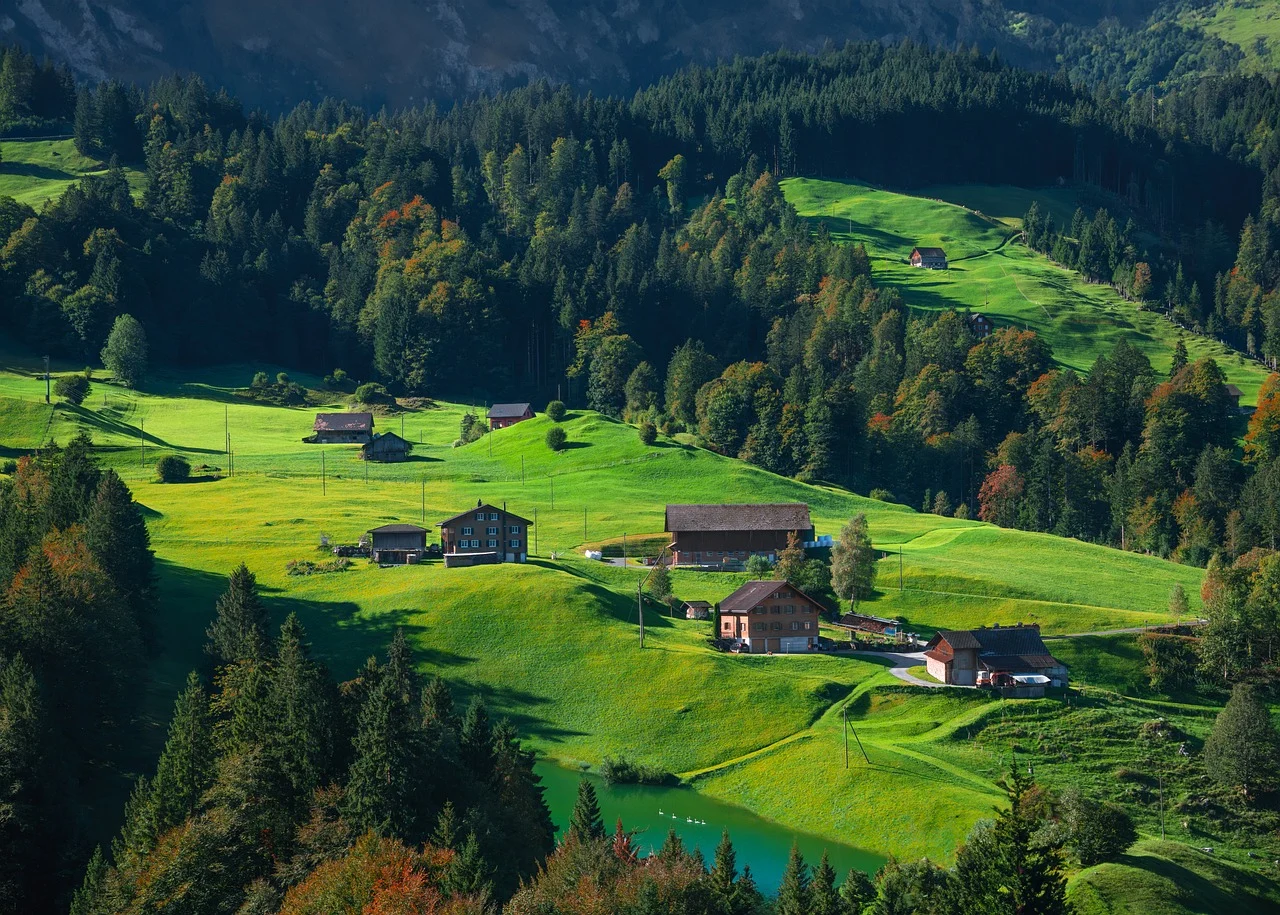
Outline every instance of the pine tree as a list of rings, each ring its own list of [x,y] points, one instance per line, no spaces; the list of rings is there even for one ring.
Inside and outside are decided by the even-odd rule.
[[[186,687],[176,700],[165,746],[158,762],[151,792],[152,816],[159,832],[178,825],[194,812],[201,797],[212,783],[215,769],[215,756],[208,696],[194,671],[189,675]]]
[[[811,897],[809,870],[797,845],[793,843],[783,876],[774,910],[776,915],[810,915]]]
[[[44,776],[44,723],[38,685],[32,671],[20,655],[7,662],[0,657],[0,899],[21,903],[27,895],[25,884],[32,877],[39,862],[33,859],[40,847],[38,831],[42,812],[40,794]],[[20,911],[16,904],[12,911]]]
[[[1189,355],[1183,338],[1179,337],[1176,343],[1169,374],[1170,378],[1175,377],[1182,369],[1186,367],[1189,361]]]
[[[437,819],[437,824],[429,842],[435,846],[444,849],[456,850],[459,842],[459,825],[456,810],[451,800],[446,800]]]
[[[105,857],[100,846],[96,846],[86,867],[86,872],[80,887],[73,894],[69,915],[104,915],[108,912],[103,895],[109,870]]]
[[[597,795],[594,786],[587,778],[580,779],[577,795],[565,838],[574,837],[580,842],[603,838],[606,834],[598,803]]]
[[[482,783],[487,782],[493,773],[494,760],[493,745],[493,734],[485,704],[481,696],[475,695],[469,704],[462,723],[459,738],[459,745],[461,761],[473,778]]]
[[[1218,715],[1203,750],[1205,769],[1214,780],[1225,787],[1241,791],[1247,797],[1280,787],[1280,738],[1265,705],[1259,700],[1255,686],[1249,683],[1237,683],[1226,705]]]
[[[874,902],[876,895],[875,885],[866,873],[855,868],[850,870],[840,888],[840,896],[843,912],[847,915],[859,915]]]
[[[55,466],[50,474],[49,502],[47,507],[48,519],[53,528],[63,529],[84,520],[95,502],[102,475],[90,455],[91,442],[86,434],[81,432],[62,449]]]
[[[85,518],[86,543],[98,562],[133,613],[144,633],[149,630],[149,617],[154,599],[154,555],[150,548],[149,534],[141,511],[128,488],[114,470],[109,469],[101,476],[93,503]]]
[[[268,642],[267,631],[268,623],[267,612],[257,593],[255,577],[242,562],[231,574],[228,589],[217,601],[215,618],[208,629],[206,651],[216,659],[219,664],[230,664],[244,660],[260,661],[266,656]]]
[[[457,731],[459,723],[456,714],[451,691],[446,681],[437,674],[423,690],[421,702],[424,726],[428,726],[434,723],[450,731]]]
[[[467,896],[472,895],[487,896],[493,889],[493,870],[483,856],[475,834],[471,831],[449,865],[445,879],[445,887],[454,894]]]
[[[369,692],[360,710],[343,810],[343,815],[359,830],[371,830],[381,835],[412,840],[418,820],[418,803],[417,784],[422,774],[418,771],[420,730],[405,704],[399,700],[398,691],[391,678],[381,676]]]
[[[824,850],[818,866],[814,869],[810,893],[809,915],[842,915],[840,897],[835,886],[836,872],[830,863],[828,853]]]
[[[674,863],[686,856],[686,850],[681,839],[674,828],[670,828],[661,847],[658,852],[658,859]]]
[[[736,864],[736,852],[731,841],[729,831],[725,829],[715,851],[714,862],[709,874],[709,881],[713,895],[725,911],[729,912],[738,875]]]
[[[322,668],[310,658],[304,630],[296,615],[291,613],[282,626],[276,649],[276,657],[268,672],[267,705],[270,726],[268,747],[295,790],[300,801],[306,802],[328,774],[333,755],[333,707]]]

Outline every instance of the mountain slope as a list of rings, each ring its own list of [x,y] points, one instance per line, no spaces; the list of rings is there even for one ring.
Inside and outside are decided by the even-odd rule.
[[[1012,27],[1025,13],[1086,26],[1110,16],[1135,25],[1158,5],[1156,0],[1006,0],[907,0],[776,0],[746,5],[719,0],[696,4],[675,0],[640,3],[635,0],[477,0],[375,0],[365,4],[231,0],[20,0],[0,16],[0,40],[14,40],[68,63],[84,77],[147,81],[175,70],[198,72],[214,84],[226,84],[251,102],[275,107],[328,93],[366,104],[403,104],[425,98],[446,98],[544,78],[598,91],[627,92],[677,67],[779,49],[816,50],[825,43],[864,39],[891,41],[907,38],[941,46],[964,42],[996,47],[1029,65],[1054,66],[1050,57],[1019,42]]]

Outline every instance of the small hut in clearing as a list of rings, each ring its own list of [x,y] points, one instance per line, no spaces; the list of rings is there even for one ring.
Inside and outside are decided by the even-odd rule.
[[[361,459],[380,462],[401,462],[406,460],[413,447],[411,443],[394,432],[375,433],[372,439],[361,447]]]

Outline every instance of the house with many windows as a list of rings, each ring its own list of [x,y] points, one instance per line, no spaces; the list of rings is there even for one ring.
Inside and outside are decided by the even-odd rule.
[[[794,534],[802,542],[814,540],[814,531],[807,504],[802,503],[764,503],[760,504],[667,504],[665,514],[665,529],[668,534],[674,564],[738,569],[751,555],[762,555],[773,561],[786,546],[789,534]]]
[[[534,522],[508,511],[505,506],[500,508],[479,500],[476,506],[438,523],[446,567],[508,562],[522,563],[527,560],[529,530]]]
[[[748,582],[718,603],[718,638],[729,643],[733,648],[751,653],[794,653],[812,651],[818,645],[820,613],[820,603],[785,581],[765,580]]]

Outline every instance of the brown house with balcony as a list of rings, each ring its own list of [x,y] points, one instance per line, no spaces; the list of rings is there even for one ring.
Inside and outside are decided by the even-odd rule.
[[[749,581],[720,602],[717,637],[748,653],[794,653],[810,651],[818,645],[821,605],[786,581]]]
[[[446,567],[508,562],[524,563],[527,559],[529,530],[533,522],[516,514],[479,500],[475,507],[438,523]]]
[[[665,527],[670,539],[674,565],[722,566],[728,563],[744,563],[751,555],[762,555],[773,561],[786,546],[789,533],[794,533],[800,541],[812,541],[814,532],[807,505],[800,503],[774,503],[770,504],[670,504],[666,506]]]
[[[926,668],[931,676],[946,684],[970,686],[977,684],[980,673],[985,672],[993,681],[1004,675],[1014,678],[1023,676],[1046,677],[1050,686],[1065,686],[1068,681],[1067,667],[1052,656],[1042,640],[1038,624],[1024,625],[1020,623],[1015,626],[996,626],[967,630],[937,632],[927,645],[925,650]]]
[[[487,416],[491,429],[495,430],[502,429],[534,417],[534,414],[529,403],[511,403],[507,404],[494,404],[489,410]]]
[[[365,444],[371,441],[374,422],[372,413],[364,412],[349,412],[345,413],[321,413],[316,415],[311,442],[322,444]]]

